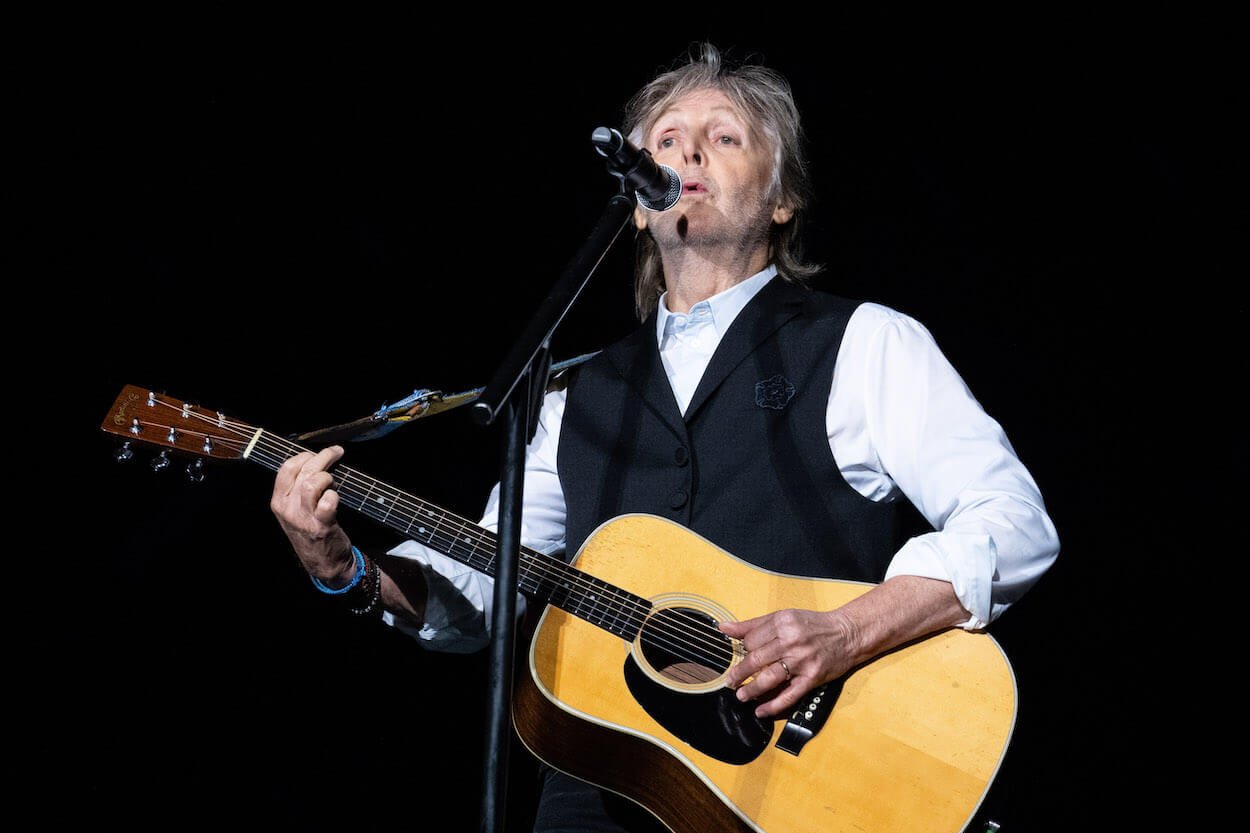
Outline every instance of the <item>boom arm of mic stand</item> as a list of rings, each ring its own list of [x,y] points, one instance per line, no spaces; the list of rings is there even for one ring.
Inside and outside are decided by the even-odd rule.
[[[494,423],[521,378],[529,368],[540,349],[549,346],[551,337],[593,274],[632,216],[635,204],[629,196],[619,193],[610,199],[599,221],[532,318],[516,344],[472,408],[473,419],[480,425],[489,425]]]
[[[597,225],[572,259],[506,359],[471,410],[477,423],[491,425],[505,409],[508,421],[500,486],[499,528],[489,668],[491,690],[485,749],[482,833],[505,833],[512,683],[515,653],[516,607],[526,445],[532,437],[550,369],[550,339],[632,216],[635,201],[621,193],[610,199]]]

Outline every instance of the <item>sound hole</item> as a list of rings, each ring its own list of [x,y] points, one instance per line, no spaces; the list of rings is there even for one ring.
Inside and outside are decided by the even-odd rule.
[[[717,679],[729,669],[734,655],[731,640],[717,628],[715,619],[701,611],[686,607],[673,607],[659,610],[647,620],[642,629],[639,641],[645,661],[665,678],[681,684],[702,684]]]

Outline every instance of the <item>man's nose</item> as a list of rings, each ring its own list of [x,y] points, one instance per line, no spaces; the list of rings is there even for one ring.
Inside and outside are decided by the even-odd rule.
[[[683,142],[682,148],[684,161],[688,164],[702,165],[703,161],[703,156],[700,143],[697,137],[690,136],[686,138]]]

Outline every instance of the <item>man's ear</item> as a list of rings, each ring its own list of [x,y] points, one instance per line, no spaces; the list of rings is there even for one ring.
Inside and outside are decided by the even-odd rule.
[[[646,213],[644,209],[636,205],[634,213],[634,223],[636,228],[639,232],[643,231],[647,228]]]
[[[772,222],[778,225],[783,225],[791,220],[793,216],[793,211],[790,207],[782,205],[778,205],[774,210],[772,217]]]

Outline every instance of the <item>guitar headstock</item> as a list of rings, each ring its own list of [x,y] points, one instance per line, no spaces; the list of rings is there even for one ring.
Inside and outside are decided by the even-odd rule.
[[[242,459],[245,450],[256,434],[257,428],[232,419],[221,413],[188,404],[176,399],[128,384],[120,393],[102,424],[101,429],[130,443],[145,444],[198,457],[228,460]]]

